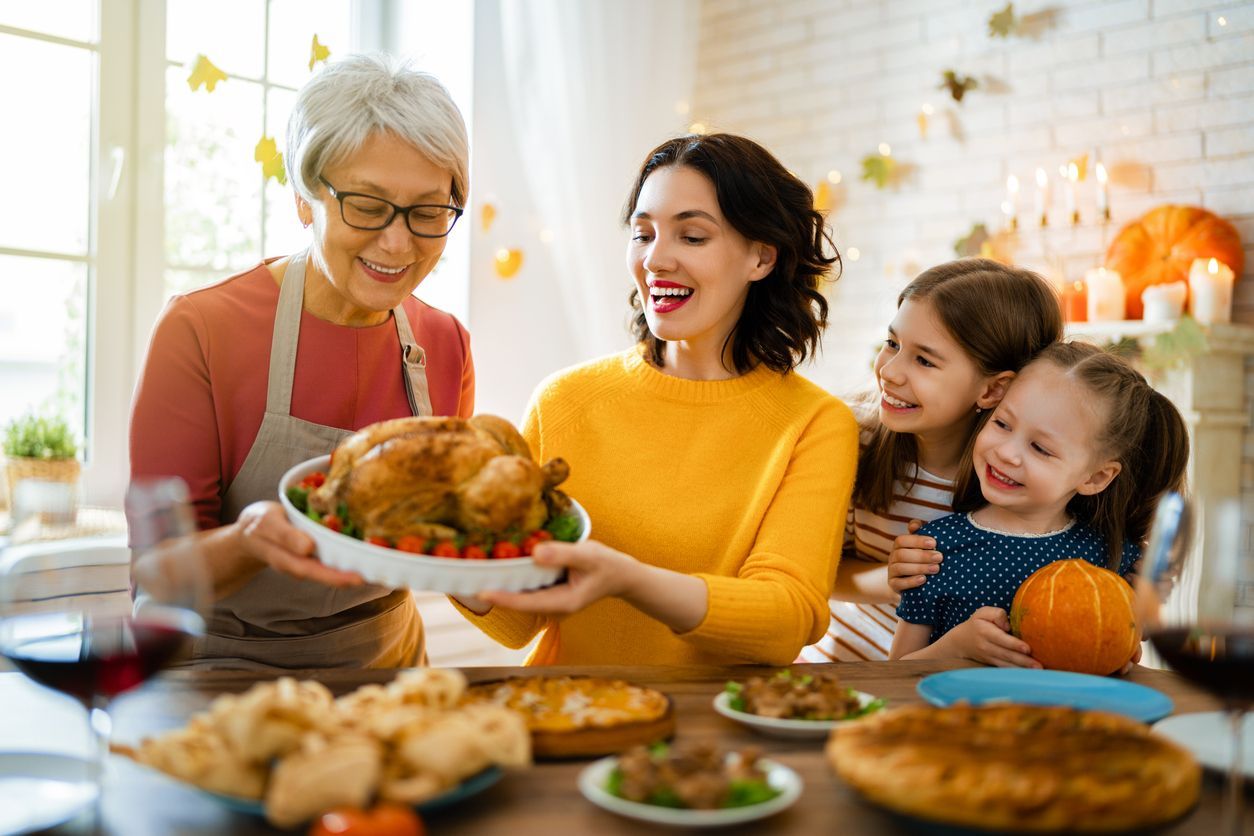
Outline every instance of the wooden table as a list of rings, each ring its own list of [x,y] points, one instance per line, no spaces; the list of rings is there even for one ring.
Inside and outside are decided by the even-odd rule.
[[[729,678],[740,679],[769,670],[749,667],[587,667],[550,669],[545,672],[619,677],[660,689],[674,697],[677,713],[677,739],[714,739],[725,745],[756,744],[801,774],[806,788],[796,806],[770,819],[729,830],[740,833],[852,834],[920,832],[917,828],[866,803],[833,774],[822,758],[822,741],[793,741],[762,737],[714,713],[711,702]],[[441,834],[628,834],[656,828],[605,812],[583,799],[576,788],[576,776],[587,762],[543,762],[526,771],[508,774],[495,786],[456,807],[427,816],[428,831]],[[104,832],[124,836],[152,834],[258,834],[278,832],[259,819],[227,811],[199,793],[116,758],[106,791]],[[126,743],[182,723],[219,693],[242,691],[258,680],[257,674],[235,672],[169,672],[116,703],[114,737]],[[885,698],[895,705],[919,702],[914,686],[924,675],[969,665],[952,662],[883,662],[812,666],[836,671],[853,687]],[[1159,689],[1174,699],[1176,714],[1215,710],[1217,702],[1172,673],[1138,667],[1127,679]],[[1162,833],[1219,834],[1220,779],[1208,774],[1199,807]],[[323,671],[308,673],[340,695],[363,683],[390,680],[389,671]],[[465,671],[472,682],[521,673],[519,668],[470,668]],[[1254,805],[1247,804],[1246,831],[1254,834]],[[67,834],[84,832],[81,822],[53,832]]]

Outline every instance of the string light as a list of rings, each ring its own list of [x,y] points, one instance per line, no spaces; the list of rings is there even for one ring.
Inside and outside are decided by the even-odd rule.
[[[842,173],[838,170],[832,169],[827,174],[827,178],[828,182],[834,185],[841,183],[843,178]]]

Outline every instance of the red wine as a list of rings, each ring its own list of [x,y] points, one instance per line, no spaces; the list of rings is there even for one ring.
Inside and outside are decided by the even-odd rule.
[[[1150,636],[1153,645],[1172,668],[1185,677],[1229,702],[1248,704],[1254,701],[1254,626],[1211,625],[1176,628],[1155,633]]]
[[[6,621],[4,639],[0,646],[4,656],[34,681],[89,703],[96,696],[112,697],[136,686],[173,661],[199,627],[199,619],[193,613],[163,609],[153,617],[96,619],[74,614],[43,614],[15,617]]]

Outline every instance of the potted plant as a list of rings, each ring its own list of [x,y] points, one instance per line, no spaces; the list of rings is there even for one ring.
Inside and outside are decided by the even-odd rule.
[[[3,444],[6,461],[5,472],[10,506],[14,500],[16,485],[26,479],[69,484],[69,494],[74,494],[80,472],[80,464],[77,458],[78,445],[66,421],[61,418],[29,413],[10,422],[4,429]]]

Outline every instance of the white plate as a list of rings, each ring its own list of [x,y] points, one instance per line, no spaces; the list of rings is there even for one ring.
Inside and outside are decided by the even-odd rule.
[[[723,716],[748,726],[760,733],[774,737],[800,739],[814,739],[825,738],[837,726],[851,720],[811,720],[770,718],[734,709],[730,704],[731,695],[724,690],[716,696],[713,703],[714,710]],[[854,690],[860,704],[863,708],[876,698],[872,695]]]
[[[294,507],[286,495],[287,490],[312,472],[328,470],[330,456],[321,456],[299,464],[283,475],[279,487],[279,499],[292,523],[315,540],[317,557],[325,564],[334,568],[357,572],[367,581],[394,588],[401,587],[455,594],[470,594],[490,590],[517,591],[543,587],[554,583],[561,577],[562,569],[536,566],[530,557],[483,560],[470,560],[416,555],[367,543],[331,530],[314,521]],[[582,525],[581,541],[587,539],[591,528],[590,520],[582,507],[572,500],[572,512],[580,518]]]
[[[93,804],[97,795],[96,785],[91,780],[92,765],[83,759],[59,754],[0,752],[0,835],[13,836],[41,831],[69,821]]]
[[[578,781],[580,792],[592,803],[606,810],[630,818],[660,824],[694,828],[725,826],[755,820],[773,815],[789,807],[800,797],[803,782],[794,770],[777,762],[764,759],[757,761],[766,771],[768,784],[781,793],[768,801],[744,807],[709,810],[677,809],[631,801],[611,794],[604,788],[610,773],[617,763],[617,757],[608,757],[592,763],[581,772]]]
[[[1232,751],[1232,735],[1228,716],[1223,712],[1205,712],[1171,716],[1155,724],[1154,730],[1190,751],[1206,767],[1226,773]],[[1245,777],[1254,779],[1254,714],[1246,713],[1243,724],[1243,769]]]

